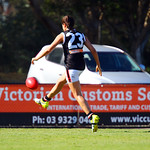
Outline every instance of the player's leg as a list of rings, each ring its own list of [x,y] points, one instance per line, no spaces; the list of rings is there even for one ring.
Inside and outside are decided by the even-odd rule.
[[[90,119],[92,126],[92,131],[95,132],[98,130],[99,116],[92,113],[89,106],[88,102],[86,101],[82,95],[81,91],[81,87],[79,81],[75,81],[77,82],[69,83],[68,84],[69,86],[73,94],[73,95],[78,102],[81,107],[88,117],[88,119]]]
[[[67,83],[65,73],[58,79],[58,81],[57,82],[51,90],[47,95],[48,98],[52,98],[53,97],[58,93],[59,93],[64,85],[65,84]]]
[[[91,112],[90,108],[87,102],[82,95],[81,91],[81,87],[79,81],[75,81],[77,82],[69,83],[68,84],[72,92],[75,99],[76,99],[83,110],[87,115]]]
[[[65,85],[67,81],[66,80],[65,74],[63,74],[58,80],[57,82],[51,90],[47,95],[40,99],[36,98],[34,100],[37,104],[42,105],[43,108],[47,108],[49,104],[49,102],[53,96],[54,97],[57,93],[59,93],[64,85],[64,83]]]

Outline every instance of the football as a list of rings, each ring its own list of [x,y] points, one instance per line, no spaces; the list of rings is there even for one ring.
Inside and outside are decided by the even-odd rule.
[[[38,80],[37,82],[36,78],[32,77],[30,77],[26,79],[26,86],[31,89],[37,89],[38,85]]]

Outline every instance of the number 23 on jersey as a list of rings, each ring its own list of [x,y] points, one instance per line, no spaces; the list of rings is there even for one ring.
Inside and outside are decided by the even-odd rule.
[[[68,32],[66,35],[66,37],[70,37],[70,40],[68,42],[68,49],[74,49],[83,48],[83,44],[85,40],[85,39],[84,35],[78,32],[74,33],[72,33]]]

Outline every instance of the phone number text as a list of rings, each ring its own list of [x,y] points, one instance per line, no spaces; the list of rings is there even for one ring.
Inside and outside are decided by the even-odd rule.
[[[53,125],[58,124],[65,125],[78,124],[76,123],[83,124],[90,124],[90,121],[86,115],[86,117],[84,116],[78,116],[80,117],[74,116],[43,116],[45,117],[41,116],[37,115],[38,116],[32,116],[32,124],[37,124],[41,125],[44,124],[42,125],[47,124]]]

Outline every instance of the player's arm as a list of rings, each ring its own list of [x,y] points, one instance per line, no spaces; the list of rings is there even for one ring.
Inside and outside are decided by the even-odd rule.
[[[97,65],[96,68],[96,73],[98,70],[101,77],[102,75],[102,71],[101,70],[99,58],[97,53],[95,49],[92,45],[90,41],[89,41],[87,37],[85,37],[86,41],[85,39],[85,45],[91,52],[95,60]]]
[[[45,56],[51,52],[59,43],[63,42],[63,35],[61,32],[54,40],[50,45],[48,45],[44,46],[38,54],[33,58],[32,58],[31,62],[33,65],[35,60],[36,61],[43,57],[44,56]]]

